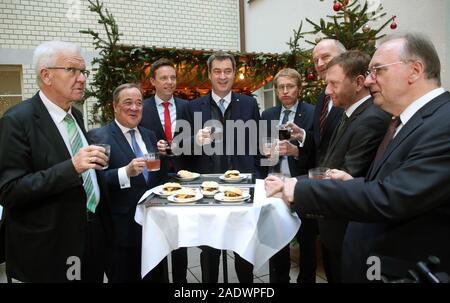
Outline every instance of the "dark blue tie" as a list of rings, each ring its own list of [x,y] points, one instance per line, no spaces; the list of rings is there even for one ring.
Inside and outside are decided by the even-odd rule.
[[[144,155],[142,151],[137,143],[135,136],[135,131],[134,129],[130,129],[129,132],[131,136],[132,147],[135,155],[139,158],[142,157],[144,157]],[[149,177],[147,168],[145,166],[143,173],[143,175],[147,183]]]

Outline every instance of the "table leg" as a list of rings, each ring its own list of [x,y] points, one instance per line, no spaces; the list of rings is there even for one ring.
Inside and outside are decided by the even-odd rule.
[[[227,264],[227,250],[222,250],[223,267],[223,281],[224,283],[228,283],[228,279]]]

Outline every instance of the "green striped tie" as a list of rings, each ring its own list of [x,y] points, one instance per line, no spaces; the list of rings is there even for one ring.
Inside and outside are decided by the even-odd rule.
[[[83,146],[82,142],[81,137],[77,129],[74,118],[69,114],[67,114],[64,119],[66,126],[70,142],[71,149],[72,151],[72,155],[75,155]],[[92,179],[90,175],[89,169],[82,174],[83,182],[84,180],[83,186],[85,190],[87,197],[87,209],[94,213],[97,205],[97,202],[95,193]]]

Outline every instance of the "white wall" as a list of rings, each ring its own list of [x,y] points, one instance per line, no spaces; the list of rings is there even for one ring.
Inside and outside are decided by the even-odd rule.
[[[120,43],[150,46],[207,49],[240,50],[239,13],[239,6],[237,0],[102,0],[106,8],[112,13],[122,34]],[[14,65],[22,65],[23,71],[23,97],[28,98],[35,94],[37,88],[34,72],[31,65],[33,49],[39,44],[44,41],[59,39],[77,43],[84,49],[88,65],[96,54],[92,42],[91,36],[79,33],[81,29],[92,29],[104,36],[103,25],[98,24],[98,15],[88,10],[88,0],[0,0],[0,64]]]
[[[306,17],[317,23],[321,18],[326,19],[326,15],[334,14],[332,0],[321,1],[317,0],[254,0],[251,4],[245,4],[246,50],[252,52],[283,52],[289,49],[286,43],[293,34],[293,29],[297,29],[303,19],[303,30],[309,30],[313,28],[305,21]],[[443,86],[450,90],[450,0],[380,0],[387,14],[384,20],[393,15],[397,16],[397,31],[410,30],[422,32],[429,36],[437,48],[441,61]],[[394,32],[387,26],[383,32],[388,34]],[[315,37],[310,35],[308,39],[314,41]]]

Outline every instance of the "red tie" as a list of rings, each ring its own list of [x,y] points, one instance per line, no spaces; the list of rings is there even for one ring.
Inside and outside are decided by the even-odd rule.
[[[385,152],[389,143],[393,140],[396,130],[400,123],[401,122],[399,117],[392,117],[392,119],[385,135],[383,139],[378,148],[375,158],[374,163],[376,163],[381,160],[381,159]]]
[[[164,108],[164,116],[165,132],[166,138],[169,144],[172,142],[172,128],[170,115],[169,108],[168,108],[170,104],[169,102],[163,102]]]

